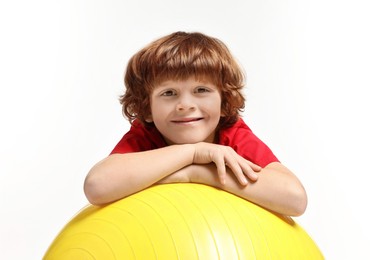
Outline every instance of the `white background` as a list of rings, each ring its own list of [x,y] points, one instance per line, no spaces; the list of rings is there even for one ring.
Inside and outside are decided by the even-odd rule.
[[[327,259],[370,259],[369,246],[369,178],[368,158],[369,136],[369,59],[369,8],[364,1],[305,1],[301,0],[261,1],[244,0],[236,1],[195,0],[179,1],[60,0],[0,1],[0,124],[0,259],[41,259],[51,242],[64,225],[87,203],[82,188],[84,177],[92,165],[107,155],[129,126],[121,114],[121,108],[116,98],[123,93],[122,76],[127,60],[139,49],[154,39],[177,30],[199,31],[219,38],[227,44],[244,68],[248,76],[246,93],[247,101],[245,118],[256,134],[269,145],[282,162],[292,169],[305,185],[309,196],[309,205],[305,214],[296,219],[314,239]]]

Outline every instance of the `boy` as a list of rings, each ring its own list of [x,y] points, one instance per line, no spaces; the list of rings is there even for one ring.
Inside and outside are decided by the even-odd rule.
[[[306,192],[300,182],[288,168],[281,164],[268,147],[255,136],[239,115],[244,106],[245,99],[241,93],[244,82],[244,77],[240,68],[226,46],[219,40],[200,33],[176,32],[153,42],[134,55],[128,63],[125,76],[126,93],[120,99],[124,113],[131,123],[131,128],[116,146],[108,157],[96,164],[87,175],[84,186],[86,196],[92,204],[105,204],[122,198],[156,184],[183,182],[193,182],[217,187],[281,214],[296,216],[303,214],[307,204]]]

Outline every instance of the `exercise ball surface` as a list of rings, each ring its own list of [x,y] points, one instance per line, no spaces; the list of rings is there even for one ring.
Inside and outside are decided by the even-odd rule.
[[[274,214],[252,203],[224,191],[208,186],[196,184],[165,184],[151,187],[128,197],[102,207],[89,205],[82,209],[60,232],[48,249],[43,259],[48,260],[81,260],[86,259],[108,260],[112,259],[123,260],[150,260],[154,259],[163,260],[174,260],[178,259],[189,260],[197,259],[202,260],[231,260],[238,259],[242,260],[253,259],[263,260],[274,259],[314,260],[324,258],[316,244],[300,225],[291,218]]]

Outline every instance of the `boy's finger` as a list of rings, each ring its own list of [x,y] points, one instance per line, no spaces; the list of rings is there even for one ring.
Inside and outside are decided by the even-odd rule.
[[[228,167],[236,177],[240,184],[245,185],[249,184],[248,183],[248,181],[245,175],[244,174],[243,170],[237,161],[238,160],[235,160],[231,162],[226,164]]]
[[[224,185],[226,184],[226,167],[225,162],[223,158],[217,157],[219,158],[214,158],[214,162],[217,168],[217,171],[220,181],[221,184]]]
[[[245,175],[250,179],[253,181],[256,181],[258,178],[258,176],[254,170],[248,165],[249,166],[245,166],[243,170],[244,175]]]

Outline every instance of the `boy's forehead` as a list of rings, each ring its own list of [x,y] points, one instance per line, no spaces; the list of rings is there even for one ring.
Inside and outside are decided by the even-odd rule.
[[[174,83],[183,83],[192,82],[204,84],[216,84],[210,79],[205,77],[199,78],[197,78],[193,76],[183,79],[166,79],[161,81],[154,85],[154,88],[159,87],[163,87],[168,86]]]
[[[215,78],[211,79],[213,78],[209,75],[189,75],[191,76],[181,77],[170,77],[162,78],[161,80],[157,80],[156,84],[154,84],[154,87],[159,86],[168,85],[174,82],[178,83],[181,82],[194,81],[200,83],[207,84],[212,84],[217,85],[217,82]]]

